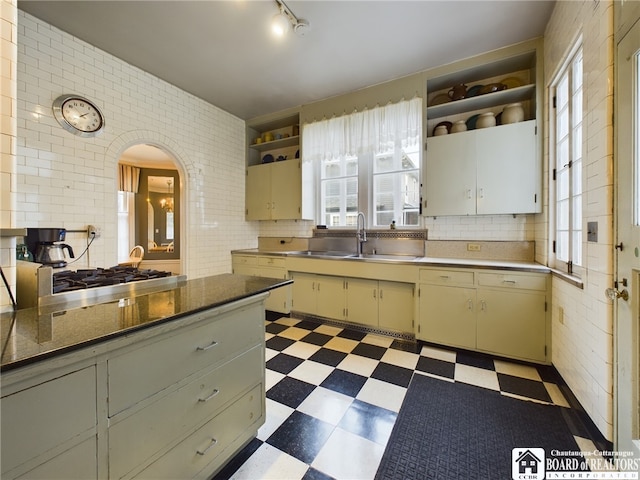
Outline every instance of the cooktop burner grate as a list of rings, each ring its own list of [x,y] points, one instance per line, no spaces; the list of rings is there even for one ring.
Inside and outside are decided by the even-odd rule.
[[[69,270],[57,272],[53,274],[53,293],[61,293],[90,288],[100,287],[165,277],[172,275],[171,272],[148,269],[140,269],[128,266],[116,266],[111,268],[79,269],[76,271]]]

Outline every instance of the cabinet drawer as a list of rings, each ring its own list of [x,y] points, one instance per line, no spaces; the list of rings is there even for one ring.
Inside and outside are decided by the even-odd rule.
[[[420,282],[442,285],[474,285],[474,271],[452,270],[442,270],[420,269]]]
[[[263,384],[264,352],[262,346],[256,346],[251,350],[206,374],[109,428],[109,457],[111,462],[110,473],[115,478],[119,478],[190,429],[198,426],[214,415],[217,410],[252,386]]]
[[[97,467],[97,442],[94,436],[59,455],[21,476],[17,477],[20,480],[89,480],[98,478]]]
[[[279,257],[258,257],[258,266],[276,267],[285,268],[285,258]]]
[[[235,448],[229,447],[241,447],[242,442],[238,445],[233,445],[235,441],[242,438],[248,440],[254,436],[256,431],[264,422],[264,406],[262,398],[262,384],[253,389],[175,447],[156,461],[134,478],[141,479],[167,479],[208,478],[235,453]]]
[[[233,255],[232,257],[232,261],[235,266],[235,264],[242,265],[258,265],[258,257],[254,255]]]
[[[134,350],[108,360],[109,416],[113,416],[140,401],[195,373],[204,368],[209,368],[221,363],[232,356],[264,341],[264,332],[262,304],[234,311],[216,315],[181,333],[173,332],[160,336],[158,340],[141,346]]]
[[[1,460],[3,472],[9,471],[28,460],[35,457],[83,432],[95,427],[97,423],[96,404],[96,380],[95,367],[92,366],[55,379],[2,398],[0,402],[1,406],[1,431],[2,439]]]
[[[510,272],[503,272],[499,273],[478,273],[478,282],[480,286],[520,289],[545,291],[547,287],[546,275],[525,274]]]

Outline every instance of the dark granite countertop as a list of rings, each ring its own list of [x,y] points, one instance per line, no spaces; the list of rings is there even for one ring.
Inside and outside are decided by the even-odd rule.
[[[6,371],[125,335],[135,331],[172,321],[210,308],[224,305],[292,283],[292,280],[282,280],[230,274],[213,276],[185,281],[177,286],[160,291],[115,299],[108,302],[80,308],[51,307],[31,308],[0,314],[0,338],[2,346],[0,371]]]

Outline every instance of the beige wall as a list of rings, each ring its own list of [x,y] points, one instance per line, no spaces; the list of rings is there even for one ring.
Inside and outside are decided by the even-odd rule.
[[[613,312],[611,303],[604,295],[604,289],[612,285],[613,263],[613,171],[613,2],[602,0],[598,2],[588,1],[562,1],[557,3],[545,33],[545,87],[548,87],[575,41],[582,35],[584,74],[583,173],[583,231],[586,231],[586,222],[597,220],[599,229],[598,243],[583,243],[586,272],[583,290],[558,277],[554,277],[552,283],[552,356],[554,364],[597,426],[607,439],[613,440]],[[548,121],[545,130],[545,165],[548,165]],[[549,107],[544,118],[549,119]],[[548,108],[548,89],[545,103]]]

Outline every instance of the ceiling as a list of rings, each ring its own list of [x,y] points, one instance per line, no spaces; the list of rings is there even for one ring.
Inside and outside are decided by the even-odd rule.
[[[243,119],[247,119],[349,92],[542,35],[553,8],[552,0],[471,1],[433,0],[378,0],[340,1],[292,0],[285,3],[298,18],[306,19],[310,26],[303,37],[292,32],[278,39],[270,32],[270,20],[279,11],[274,0],[138,1],[96,1],[18,0],[19,8],[63,30]]]

